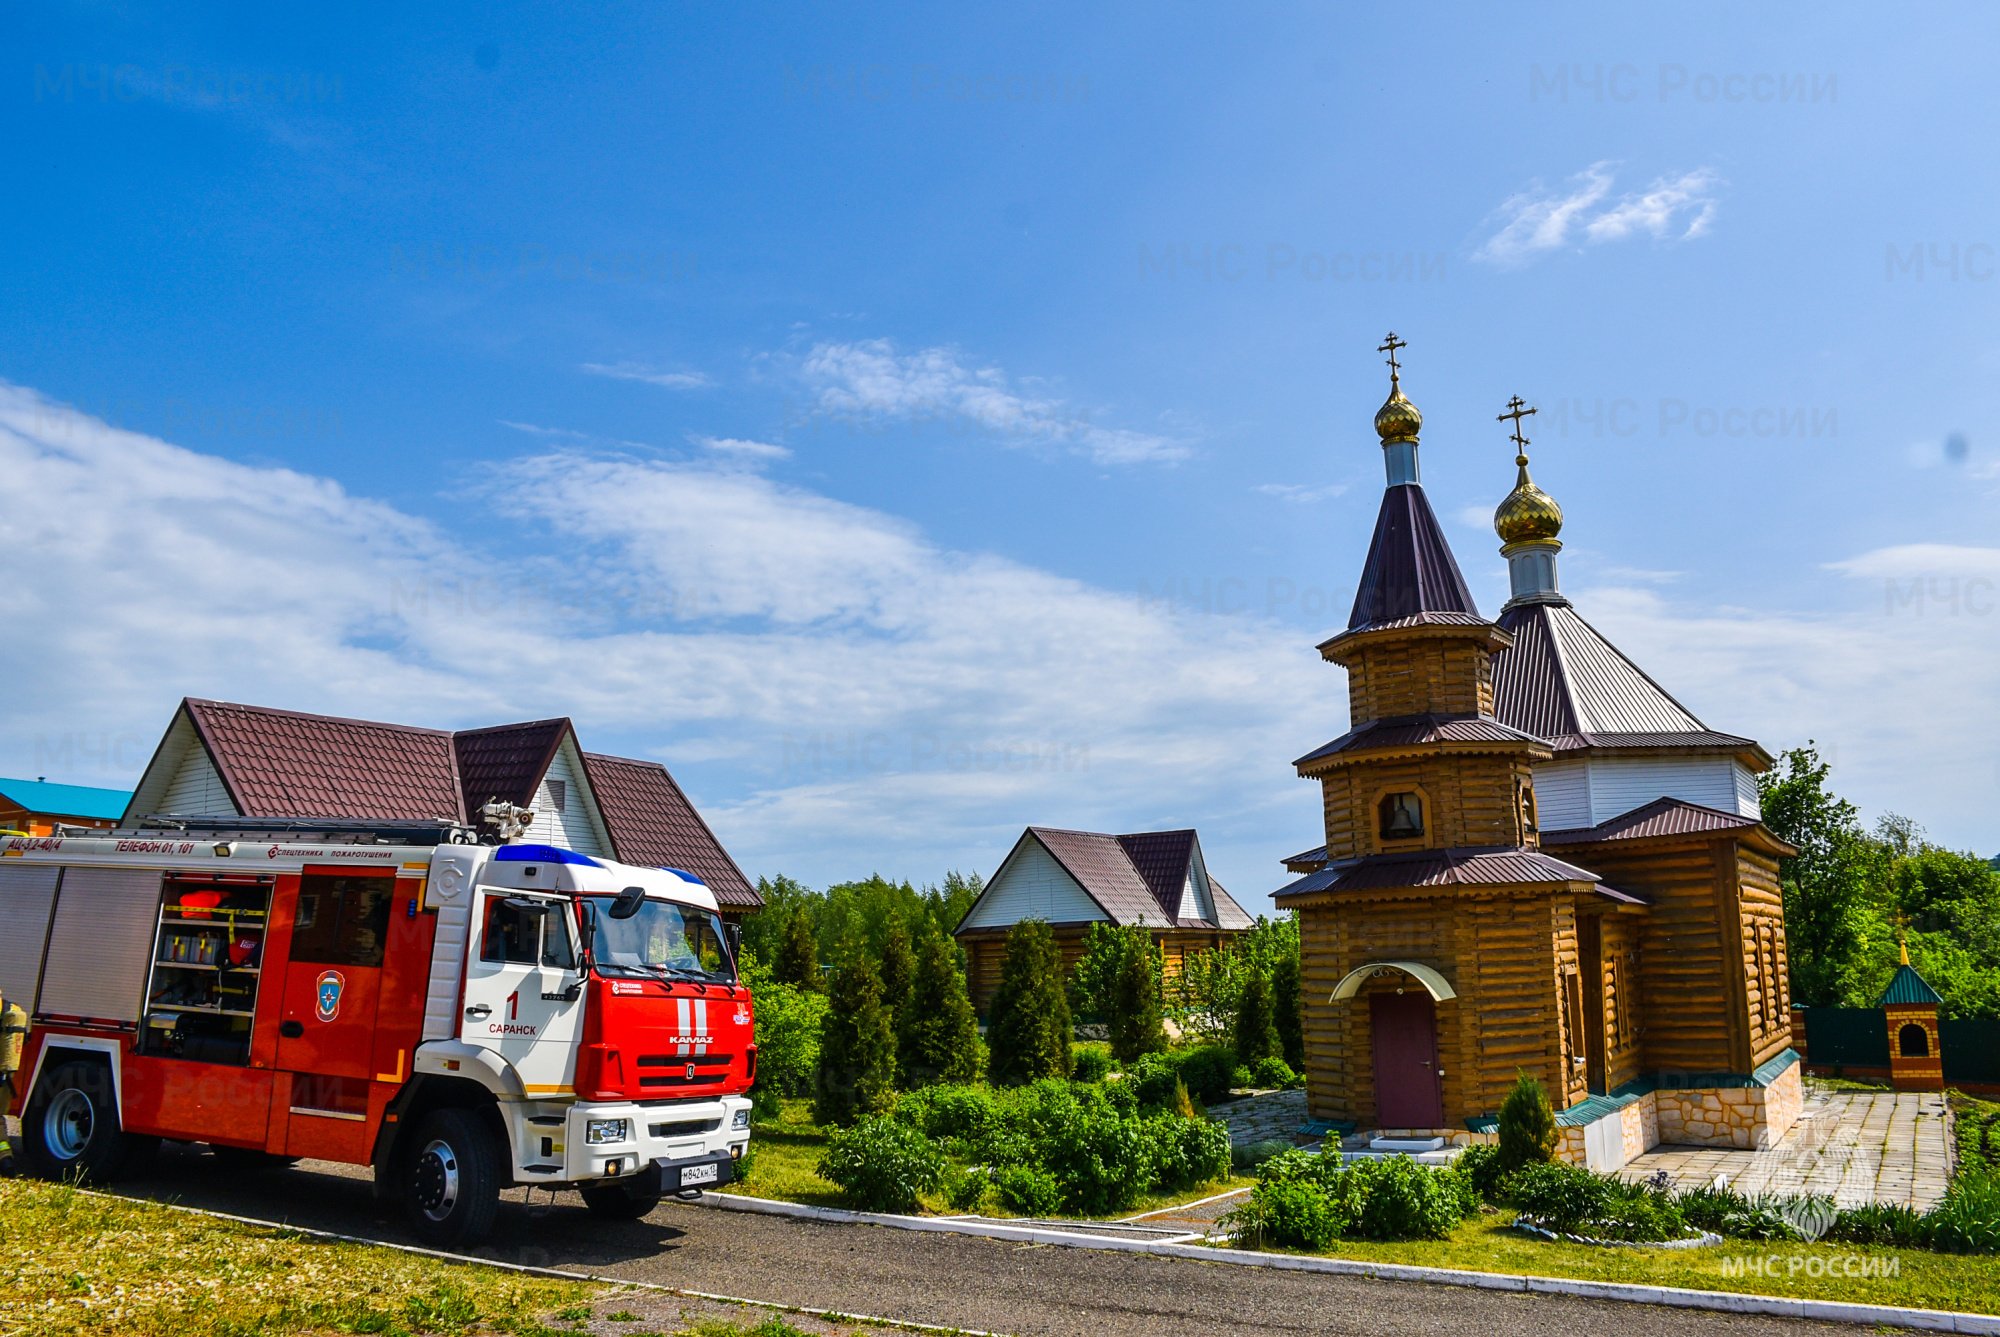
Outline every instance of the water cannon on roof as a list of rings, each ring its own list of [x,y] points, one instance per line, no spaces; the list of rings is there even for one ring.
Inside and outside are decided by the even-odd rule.
[[[510,843],[526,834],[535,817],[534,810],[499,800],[491,800],[477,811],[481,828],[489,828],[500,844]]]

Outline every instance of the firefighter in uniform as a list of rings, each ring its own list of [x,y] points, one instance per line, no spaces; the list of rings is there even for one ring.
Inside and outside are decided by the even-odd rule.
[[[12,1174],[15,1168],[12,1146],[8,1140],[6,1118],[18,1094],[18,1074],[28,1027],[28,1014],[24,1009],[0,996],[0,1176]]]

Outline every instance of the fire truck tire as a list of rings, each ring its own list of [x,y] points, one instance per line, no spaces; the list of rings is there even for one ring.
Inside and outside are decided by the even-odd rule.
[[[634,1185],[613,1182],[582,1186],[579,1191],[587,1208],[596,1216],[609,1220],[636,1220],[647,1216],[660,1204],[663,1195],[656,1182],[650,1189],[638,1188]]]
[[[28,1168],[41,1179],[103,1183],[144,1162],[158,1147],[158,1139],[125,1134],[120,1123],[110,1071],[103,1063],[89,1060],[66,1061],[39,1080],[21,1116],[21,1156]]]
[[[493,1224],[507,1173],[500,1138],[480,1112],[459,1108],[433,1110],[420,1124],[405,1163],[402,1197],[415,1232],[429,1245],[447,1247],[474,1243],[484,1238]]]

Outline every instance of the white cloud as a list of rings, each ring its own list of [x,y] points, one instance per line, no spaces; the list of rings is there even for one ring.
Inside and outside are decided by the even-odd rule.
[[[630,362],[621,362],[613,364],[583,363],[579,369],[587,373],[607,378],[637,381],[676,390],[702,389],[713,384],[712,378],[698,371],[661,370]]]
[[[790,457],[792,453],[787,447],[748,439],[704,436],[690,438],[705,450],[721,455],[759,461],[773,461]]]
[[[19,389],[0,386],[0,474],[37,505],[0,508],[0,567],[25,573],[11,611],[24,634],[0,642],[0,770],[114,784],[133,779],[182,694],[445,727],[572,713],[592,748],[657,757],[679,768],[730,847],[753,872],[787,871],[822,880],[881,871],[933,878],[949,867],[992,867],[984,852],[1033,820],[1129,830],[1145,824],[1199,824],[1218,841],[1279,809],[1283,834],[1233,881],[1249,900],[1283,876],[1271,859],[1310,840],[1316,804],[1282,762],[1341,730],[1341,687],[1292,634],[1263,619],[1222,615],[1079,582],[1000,557],[942,547],[911,523],[717,462],[533,448],[504,470],[480,509],[485,521],[455,536],[306,473],[237,464],[115,429]]]
[[[1263,483],[1256,486],[1254,490],[1259,494],[1273,497],[1286,502],[1298,504],[1316,503],[1337,497],[1349,490],[1349,484],[1339,483],[1316,486],[1297,484]]]
[[[801,371],[816,393],[819,414],[864,422],[952,420],[987,429],[1011,444],[1061,447],[1106,465],[1174,461],[1192,453],[1185,443],[1168,436],[1100,425],[1090,411],[1054,396],[1029,393],[1012,385],[1001,368],[969,366],[957,350],[939,346],[901,354],[890,339],[878,339],[844,343],[820,343],[806,357]]]
[[[1714,170],[1704,167],[1659,179],[1643,190],[1623,194],[1605,206],[1615,181],[1614,162],[1600,161],[1575,174],[1563,188],[1551,191],[1539,181],[1503,202],[1488,221],[1499,221],[1500,227],[1474,253],[1473,258],[1503,267],[1516,267],[1565,246],[1602,244],[1641,234],[1660,240],[1689,240],[1707,233],[1717,209],[1715,194],[1721,183]]]

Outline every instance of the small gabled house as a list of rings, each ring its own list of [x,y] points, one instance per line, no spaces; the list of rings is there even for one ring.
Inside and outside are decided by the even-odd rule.
[[[1189,953],[1222,947],[1231,936],[1253,928],[1254,921],[1207,872],[1196,832],[1192,829],[1117,835],[1032,826],[1026,829],[954,933],[968,957],[968,981],[975,1007],[983,1014],[998,986],[1007,933],[1023,920],[1040,919],[1051,925],[1067,970],[1081,957],[1086,931],[1095,923],[1145,928],[1162,948],[1168,978],[1176,976]]]
[[[49,836],[61,829],[108,829],[114,826],[130,796],[128,791],[48,782],[44,777],[33,780],[0,778],[0,831],[11,831],[33,836]]]
[[[570,719],[558,718],[453,732],[189,698],[182,702],[122,813],[126,825],[157,815],[456,821],[477,824],[482,806],[495,801],[533,810],[523,839],[633,864],[670,867],[693,874],[711,887],[725,916],[741,917],[762,907],[758,893],[663,766],[657,763],[583,752]]]

